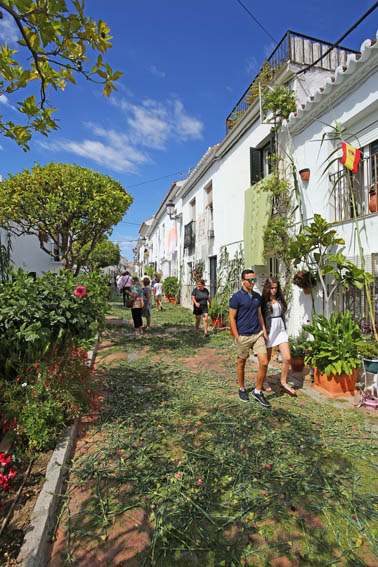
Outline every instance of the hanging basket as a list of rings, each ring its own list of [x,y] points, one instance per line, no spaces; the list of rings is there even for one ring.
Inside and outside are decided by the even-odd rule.
[[[308,168],[306,168],[299,171],[300,176],[303,181],[308,181],[310,176],[310,169]]]

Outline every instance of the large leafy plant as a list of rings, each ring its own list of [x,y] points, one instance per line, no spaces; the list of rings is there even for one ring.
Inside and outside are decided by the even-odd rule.
[[[324,373],[328,376],[333,375],[351,374],[357,368],[361,365],[361,361],[358,356],[360,347],[364,344],[358,324],[353,319],[349,310],[345,314],[341,313],[335,314],[333,312],[328,320],[325,316],[315,313],[312,324],[303,325],[303,329],[311,334],[313,339],[306,342],[305,346],[308,352],[305,357],[305,363],[312,367],[317,367],[320,372]]]
[[[4,376],[12,377],[21,364],[35,363],[43,357],[63,351],[74,344],[79,345],[83,339],[91,339],[102,328],[108,307],[107,300],[108,288],[105,277],[93,272],[75,277],[71,272],[47,273],[35,280],[23,271],[13,272],[13,279],[0,286],[0,371]],[[74,294],[78,286],[85,287],[86,293],[81,297]]]
[[[344,239],[338,237],[335,229],[320,214],[315,214],[313,222],[309,226],[304,226],[302,231],[296,235],[289,246],[289,253],[295,265],[304,264],[309,272],[315,273],[322,287],[325,307],[324,312],[329,318],[331,299],[338,286],[342,286],[348,289],[352,286],[362,289],[366,282],[373,282],[373,276],[359,268],[344,256],[341,252],[337,252],[337,247],[345,244]],[[327,274],[332,279],[332,283],[328,287],[326,279]]]

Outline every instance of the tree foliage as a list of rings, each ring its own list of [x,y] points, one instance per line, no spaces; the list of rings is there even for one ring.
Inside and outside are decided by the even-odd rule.
[[[107,237],[105,237],[99,241],[94,248],[89,254],[86,260],[83,264],[89,268],[91,272],[96,268],[103,268],[110,266],[118,265],[120,261],[120,251],[119,246],[110,241]],[[88,243],[82,250],[82,252],[86,253],[88,247]]]
[[[0,221],[9,231],[18,236],[24,234],[37,236],[41,249],[52,257],[56,256],[51,243],[59,250],[59,257],[65,269],[73,270],[75,265],[77,273],[83,263],[85,264],[89,255],[104,235],[109,235],[113,225],[119,222],[132,202],[132,198],[119,183],[110,177],[80,166],[60,163],[51,163],[44,166],[36,165],[30,170],[26,169],[22,172],[8,178],[0,186]]]
[[[67,82],[76,83],[75,75],[80,75],[89,80],[103,84],[103,94],[109,96],[115,87],[114,82],[123,74],[118,71],[113,72],[108,63],[104,62],[103,56],[112,45],[109,27],[101,19],[97,22],[84,14],[85,0],[73,0],[69,3],[65,0],[0,0],[0,16],[6,15],[15,24],[19,37],[18,44],[22,49],[13,49],[6,43],[0,46],[0,96],[13,95],[24,88],[28,96],[17,103],[17,110],[22,114],[23,120],[21,124],[17,124],[0,116],[0,133],[16,141],[25,151],[29,149],[28,143],[33,133],[37,131],[47,136],[50,131],[57,129],[57,123],[52,116],[55,109],[48,106],[48,88],[64,90]],[[31,94],[31,81],[37,81],[39,88],[39,95]],[[98,57],[90,63],[89,49]]]

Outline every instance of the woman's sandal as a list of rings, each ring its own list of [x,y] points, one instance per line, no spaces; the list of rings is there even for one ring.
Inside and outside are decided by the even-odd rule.
[[[293,388],[288,384],[282,384],[281,382],[281,388],[291,395],[294,396],[296,396],[296,390]]]
[[[264,382],[263,387],[263,391],[268,392],[268,393],[272,392],[272,388],[270,386],[267,382]]]

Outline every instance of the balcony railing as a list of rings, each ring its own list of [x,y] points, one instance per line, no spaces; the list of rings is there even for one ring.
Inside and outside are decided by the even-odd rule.
[[[184,228],[184,249],[194,247],[195,243],[195,221],[191,221],[191,222],[185,225]]]
[[[331,189],[330,205],[331,209],[331,217],[333,221],[340,222],[353,218],[353,204],[352,193],[354,196],[357,216],[360,217],[373,212],[378,212],[377,207],[377,198],[375,201],[375,210],[369,210],[369,204],[372,193],[377,190],[378,170],[378,153],[372,156],[361,160],[357,173],[340,178],[340,172],[330,175]]]
[[[308,36],[288,30],[242,96],[226,119],[226,130],[228,131],[236,122],[258,98],[258,84],[260,81],[265,82],[272,82],[286,62],[292,62],[304,66],[312,64],[331,48],[331,51],[318,62],[314,67],[330,71],[334,71],[338,66],[346,64],[346,58],[349,53],[360,53],[358,52],[341,46],[335,47],[330,43]],[[269,81],[266,81],[266,72],[267,66],[270,70]]]

